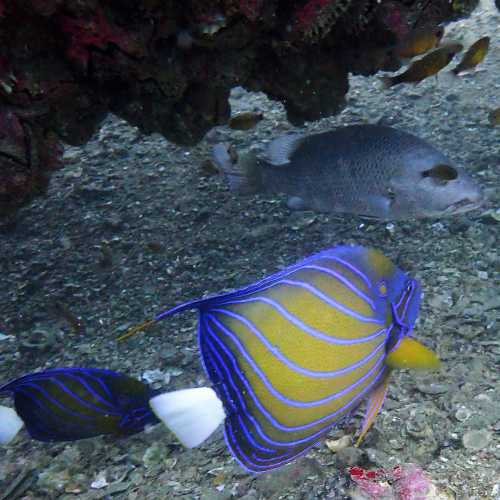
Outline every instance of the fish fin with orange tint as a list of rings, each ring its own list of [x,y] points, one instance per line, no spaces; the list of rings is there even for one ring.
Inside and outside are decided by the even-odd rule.
[[[390,375],[390,370],[385,375],[383,380],[375,389],[371,394],[368,400],[365,416],[361,430],[355,445],[358,448],[366,434],[373,424],[376,417],[383,405],[387,394]]]

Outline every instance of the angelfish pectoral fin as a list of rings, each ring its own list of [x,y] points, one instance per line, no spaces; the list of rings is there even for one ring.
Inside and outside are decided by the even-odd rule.
[[[0,406],[0,444],[3,445],[7,444],[12,441],[21,429],[24,424],[22,420],[14,409],[2,406]]]
[[[189,448],[198,446],[210,436],[225,419],[225,414],[223,405],[213,389],[206,387],[202,387],[169,392],[153,397],[149,402],[154,413],[176,436],[183,445]]]
[[[440,365],[440,361],[435,353],[416,340],[410,337],[404,337],[393,351],[387,354],[385,361],[388,366],[392,368],[401,368],[427,370],[437,369]]]
[[[366,434],[373,424],[376,417],[383,405],[387,394],[389,381],[390,377],[390,373],[387,373],[384,377],[383,381],[379,384],[371,394],[369,398],[362,427],[358,438],[355,444],[358,448]]]

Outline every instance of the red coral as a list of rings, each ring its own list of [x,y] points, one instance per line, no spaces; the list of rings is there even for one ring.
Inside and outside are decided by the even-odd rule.
[[[240,0],[240,9],[243,15],[252,21],[256,21],[259,16],[260,16],[264,2],[264,0]]]
[[[63,15],[61,19],[61,25],[63,32],[69,35],[69,46],[67,50],[67,54],[69,58],[80,64],[83,68],[87,68],[89,57],[89,47],[95,47],[101,49],[105,49],[111,44],[118,46],[122,51],[131,55],[139,56],[144,55],[144,48],[130,34],[114,25],[109,23],[102,9],[98,9],[93,17],[89,19],[80,18],[76,19]]]
[[[306,32],[310,30],[315,23],[317,17],[321,14],[322,10],[331,4],[334,0],[308,0],[301,8],[296,11],[295,16],[295,21],[299,30]]]
[[[386,471],[382,469],[378,469],[373,471],[369,471],[357,466],[351,467],[349,471],[351,479],[358,487],[361,492],[369,498],[394,498],[397,500],[414,500],[418,498],[423,498],[433,487],[432,483],[423,470],[418,466],[411,464],[406,464],[401,466],[396,466],[391,470]]]

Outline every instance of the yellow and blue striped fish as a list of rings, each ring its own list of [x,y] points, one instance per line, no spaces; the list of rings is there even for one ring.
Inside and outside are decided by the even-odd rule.
[[[24,424],[32,438],[41,441],[72,441],[107,434],[121,437],[130,435],[143,431],[146,426],[159,423],[148,403],[151,398],[159,393],[146,384],[129,376],[114,371],[94,368],[61,367],[28,374],[0,386],[0,396],[7,394],[13,397],[15,409],[0,406],[0,444],[5,444],[12,440]]]
[[[150,402],[154,412],[188,446],[197,446],[224,420],[226,442],[241,466],[253,472],[264,472],[281,466],[301,455],[323,438],[332,427],[343,425],[364,399],[368,401],[365,419],[360,438],[366,433],[383,403],[387,389],[388,378],[392,367],[427,368],[438,365],[436,356],[410,337],[418,313],[421,291],[417,281],[409,277],[378,251],[358,246],[339,246],[321,252],[245,288],[226,294],[182,304],[157,316],[152,322],[191,308],[199,309],[199,342],[204,368],[213,386],[212,396],[198,388],[155,396]]]

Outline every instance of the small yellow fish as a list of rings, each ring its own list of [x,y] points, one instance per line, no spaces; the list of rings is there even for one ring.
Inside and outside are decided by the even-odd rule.
[[[439,43],[444,33],[443,27],[439,26],[427,26],[413,31],[396,47],[395,54],[400,58],[411,58],[423,54],[436,47]]]
[[[249,130],[255,127],[263,118],[263,113],[259,112],[253,112],[249,111],[239,113],[232,117],[230,119],[228,123],[231,129],[240,130]]]
[[[456,53],[461,51],[463,47],[460,43],[451,43],[434,50],[415,62],[403,73],[393,76],[382,77],[381,80],[386,88],[392,87],[401,83],[417,83],[428,77],[435,75],[451,61]]]
[[[487,53],[489,48],[490,38],[487,36],[481,38],[471,45],[464,55],[462,59],[458,65],[451,71],[456,75],[462,72],[473,68],[479,64],[485,57]]]
[[[499,125],[500,123],[500,107],[496,109],[495,109],[490,112],[488,116],[490,124],[493,126]]]

